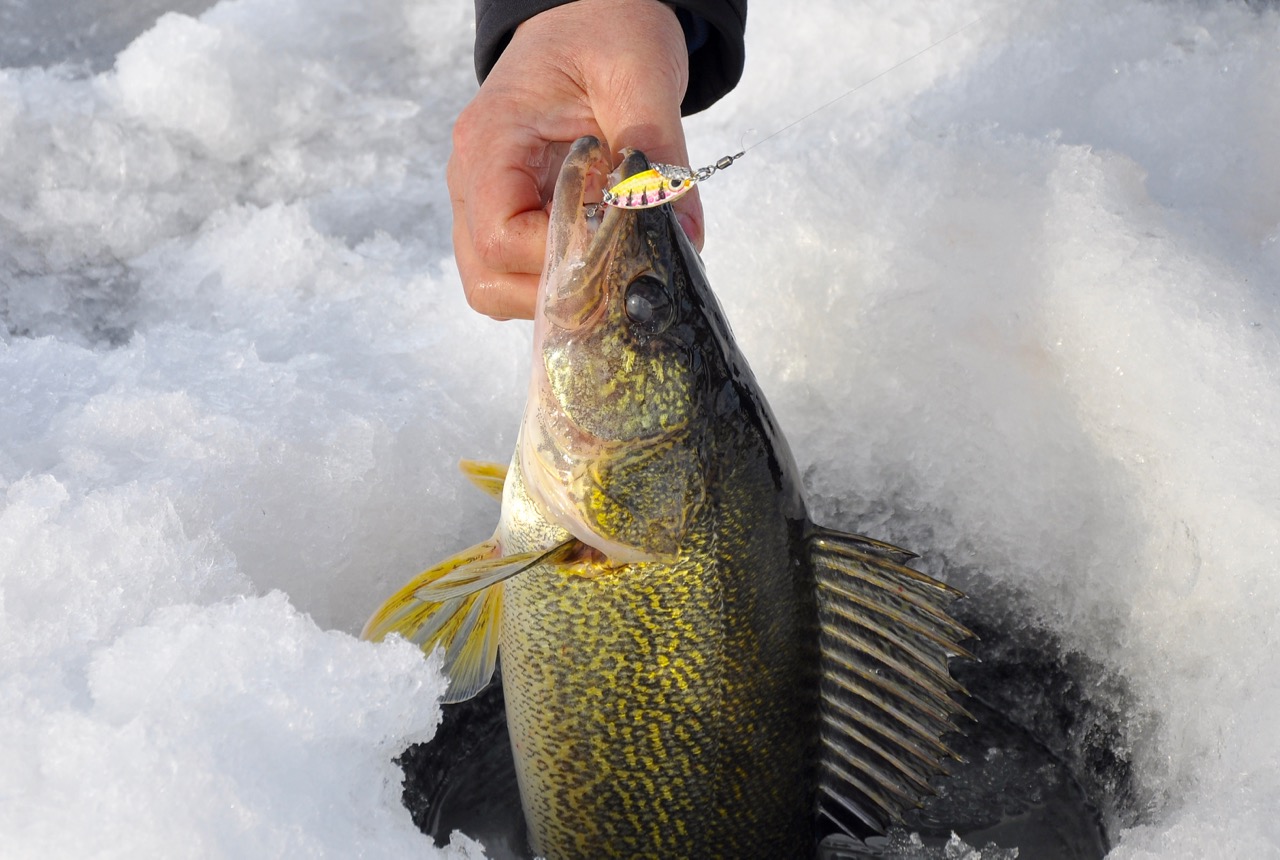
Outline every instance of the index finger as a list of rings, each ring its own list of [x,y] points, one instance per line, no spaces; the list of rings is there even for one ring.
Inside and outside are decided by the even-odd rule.
[[[455,229],[455,245],[459,239],[468,240],[478,263],[494,273],[536,273],[541,271],[545,242],[547,218],[543,210],[541,160],[547,144],[527,134],[512,134],[509,127],[501,135],[486,121],[479,127],[460,118],[454,132],[454,148],[448,168],[448,182],[455,214],[465,214],[466,230],[462,237]]]
[[[632,147],[644,153],[648,161],[690,167],[680,109],[683,88],[658,76],[643,76],[631,81],[631,86],[624,88],[623,97],[603,103],[599,108],[597,118],[612,148]],[[696,248],[702,249],[704,216],[697,187],[672,203],[679,221]]]
[[[651,164],[656,162],[691,168],[682,129],[678,122],[673,129],[661,129],[651,124],[629,127],[615,134],[620,146],[633,148],[643,153]],[[702,251],[704,235],[704,216],[698,188],[695,186],[672,203],[678,219],[687,236],[698,250]]]

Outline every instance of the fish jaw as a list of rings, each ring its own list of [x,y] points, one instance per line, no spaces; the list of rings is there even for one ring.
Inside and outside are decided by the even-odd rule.
[[[676,559],[688,524],[706,497],[706,471],[697,439],[703,409],[705,374],[698,373],[701,319],[687,297],[691,278],[704,278],[700,260],[668,207],[638,211],[599,206],[599,194],[609,179],[607,154],[593,137],[575,142],[561,171],[553,201],[546,263],[536,305],[533,370],[519,448],[523,481],[546,518],[617,564]],[[627,176],[650,168],[642,153],[628,151],[616,175]],[[655,492],[654,473],[668,476]]]

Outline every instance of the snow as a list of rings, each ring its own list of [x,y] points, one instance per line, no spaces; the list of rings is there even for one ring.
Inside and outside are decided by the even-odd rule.
[[[482,856],[465,837],[436,850],[399,805],[398,751],[434,732],[442,683],[437,668],[403,643],[363,644],[352,636],[384,595],[425,564],[488,535],[497,511],[456,474],[459,457],[507,460],[521,411],[530,336],[524,323],[494,323],[467,310],[452,262],[445,169],[452,118],[472,94],[470,4],[432,0],[247,0],[163,4],[8,2],[0,7],[0,571],[0,841],[11,856]],[[1280,445],[1280,319],[1280,11],[1232,2],[823,2],[752,7],[747,75],[738,90],[687,126],[696,167],[748,145],[746,157],[705,185],[708,272],[806,473],[817,518],[907,544],[1017,632],[1041,632],[1100,671],[1095,695],[1123,713],[1119,741],[1132,766],[1135,804],[1113,835],[1115,859],[1280,856],[1279,678],[1269,658],[1280,643]],[[775,137],[772,132],[978,17],[960,34]]]

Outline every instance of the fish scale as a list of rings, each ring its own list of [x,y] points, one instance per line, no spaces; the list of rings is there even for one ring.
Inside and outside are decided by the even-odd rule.
[[[639,563],[594,576],[581,576],[551,568],[536,569],[507,582],[502,647],[509,726],[534,846],[556,846],[555,857],[599,857],[599,845],[610,845],[625,857],[627,845],[662,857],[785,857],[806,841],[792,798],[809,790],[803,725],[813,707],[796,699],[802,688],[794,670],[805,662],[807,618],[794,609],[788,619],[776,609],[793,604],[788,586],[775,596],[780,579],[755,577],[732,558],[690,547],[685,559],[674,565]],[[703,516],[720,524],[720,546],[731,545],[757,566],[767,546],[784,575],[787,569],[788,522],[779,510],[774,513],[775,534],[757,531],[754,547],[738,539],[747,528],[740,513],[726,519],[710,505]],[[525,497],[518,469],[511,470],[514,495]],[[774,494],[744,490],[750,496],[772,501]]]

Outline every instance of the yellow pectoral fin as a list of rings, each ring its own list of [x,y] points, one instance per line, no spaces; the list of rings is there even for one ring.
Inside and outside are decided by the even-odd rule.
[[[497,551],[497,543],[491,539],[454,555],[416,576],[383,603],[367,622],[360,636],[366,640],[379,641],[390,633],[395,632],[412,641],[418,641],[417,634],[425,622],[423,615],[433,612],[435,608],[430,604],[425,604],[418,596],[418,592],[431,583],[444,577],[452,571],[494,556]]]
[[[497,463],[465,459],[459,461],[459,468],[467,479],[476,486],[492,497],[501,501],[508,467]]]
[[[444,660],[444,670],[450,682],[442,701],[447,704],[464,701],[473,697],[487,685],[493,676],[497,659],[503,599],[503,587],[498,585],[472,595],[466,599],[470,604],[465,612],[455,612],[452,618],[457,624],[456,629],[448,639]]]
[[[496,664],[502,604],[502,582],[539,564],[564,564],[577,553],[580,545],[574,538],[550,549],[500,556],[496,539],[490,539],[455,555],[413,578],[375,612],[363,629],[361,637],[376,642],[395,632],[430,653],[438,645],[444,649],[444,671],[451,683],[443,701],[451,703],[471,698],[489,682]]]

